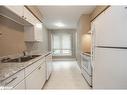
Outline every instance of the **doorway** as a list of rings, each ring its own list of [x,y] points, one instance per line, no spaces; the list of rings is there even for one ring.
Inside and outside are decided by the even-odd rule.
[[[61,32],[55,31],[57,32],[52,32],[52,45],[53,57],[56,58],[70,58],[75,57],[75,46],[74,43],[75,45],[74,34],[76,33],[72,32],[62,31],[63,32],[59,31]]]

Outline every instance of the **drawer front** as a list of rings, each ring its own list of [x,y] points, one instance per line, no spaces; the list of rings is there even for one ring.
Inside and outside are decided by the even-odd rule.
[[[12,89],[14,90],[25,90],[25,80],[22,81],[17,85]]]
[[[41,58],[41,59],[37,61],[31,65],[26,68],[25,69],[25,78],[27,76],[33,71],[42,63],[46,60],[43,58]]]
[[[41,89],[43,86],[46,80],[46,78],[45,73],[46,75],[45,70],[45,62],[44,62],[38,66],[31,74],[26,77],[26,89]]]
[[[24,79],[24,68],[23,70],[10,77],[4,81],[2,82],[2,86],[3,85],[5,89],[11,89],[21,81]]]

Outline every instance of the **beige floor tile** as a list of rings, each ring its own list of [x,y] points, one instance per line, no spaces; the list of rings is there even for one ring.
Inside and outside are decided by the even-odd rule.
[[[59,89],[91,89],[88,85],[85,80],[81,74],[80,67],[79,69],[78,65],[76,61],[53,61],[53,71],[51,76],[50,77],[50,78],[46,84],[45,83],[44,89],[56,89],[54,90]]]

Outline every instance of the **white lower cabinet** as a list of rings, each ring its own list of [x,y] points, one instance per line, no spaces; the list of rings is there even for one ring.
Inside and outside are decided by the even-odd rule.
[[[16,90],[17,89],[21,89],[19,90],[26,89],[40,89],[44,86],[45,82],[47,79],[47,72],[50,76],[51,75],[52,69],[52,62],[51,64],[52,59],[52,55],[50,54],[49,54],[46,59],[48,60],[46,62],[45,58],[46,57],[42,58],[29,66],[13,75],[2,82],[1,81],[0,86],[4,87],[2,88],[0,88],[1,89],[7,90],[10,89]]]
[[[39,66],[38,67],[38,68],[33,71],[30,75],[26,77],[25,82],[26,80],[26,89],[41,89],[43,86],[46,80],[46,76],[45,73],[46,75],[45,70],[45,62],[44,62]]]
[[[21,70],[21,71],[17,73],[5,80],[1,83],[3,85],[5,90],[12,89],[17,85],[23,80],[24,80],[24,70]],[[25,83],[24,84],[25,86]],[[24,88],[23,87],[23,89],[24,89]]]
[[[50,54],[46,56],[46,76],[47,80],[48,80],[52,72],[52,67],[53,69],[52,62],[52,54]]]
[[[24,90],[25,88],[25,80],[22,81],[17,85],[12,89],[14,90]]]

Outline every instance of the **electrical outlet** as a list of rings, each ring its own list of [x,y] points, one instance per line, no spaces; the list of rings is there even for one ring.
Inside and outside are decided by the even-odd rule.
[[[2,34],[0,31],[0,36],[1,38]]]

